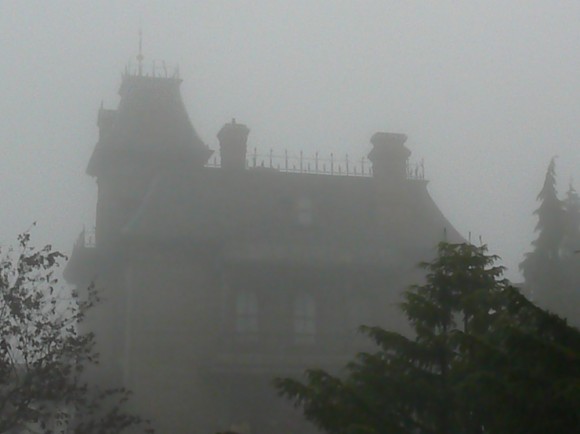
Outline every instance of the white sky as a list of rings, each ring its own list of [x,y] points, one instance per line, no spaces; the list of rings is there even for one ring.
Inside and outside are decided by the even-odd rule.
[[[430,191],[446,216],[466,237],[471,230],[474,239],[480,236],[510,269],[508,277],[518,280],[517,266],[533,237],[535,200],[550,158],[556,154],[560,188],[563,194],[571,176],[580,178],[580,1],[322,1],[318,0],[268,1],[20,1],[0,0],[0,199],[0,240],[6,244],[36,220],[35,240],[69,251],[83,224],[93,226],[96,187],[93,180],[83,173],[97,137],[96,116],[101,99],[109,109],[117,106],[121,71],[136,56],[139,21],[143,26],[145,63],[158,58],[180,67],[185,102],[198,133],[215,150],[217,130],[233,117],[250,126],[250,147],[329,152],[362,156],[370,150],[369,137],[376,131],[405,132],[415,161],[424,159]]]

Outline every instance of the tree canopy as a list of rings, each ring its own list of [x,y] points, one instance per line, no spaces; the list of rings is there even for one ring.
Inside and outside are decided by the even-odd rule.
[[[95,335],[81,334],[78,329],[88,311],[98,300],[98,295],[92,286],[87,292],[87,297],[82,299],[75,293],[68,292],[60,286],[56,274],[58,262],[65,257],[48,246],[41,249],[31,248],[29,234],[20,235],[18,248],[4,253],[0,259],[0,433],[37,433],[114,434],[123,432],[127,429],[138,427],[147,432],[152,432],[141,418],[122,409],[130,393],[123,389],[101,390],[88,384],[82,376],[85,368],[98,362],[98,356],[94,350]]]
[[[536,199],[540,202],[538,209],[534,213],[538,219],[536,226],[537,238],[532,243],[534,250],[526,255],[524,261],[520,264],[520,268],[524,275],[526,281],[534,281],[538,283],[538,287],[546,287],[546,283],[555,283],[551,279],[558,274],[557,270],[559,262],[560,245],[564,235],[564,229],[565,215],[562,201],[558,198],[555,167],[555,158],[552,158],[547,169],[543,186]],[[548,280],[543,279],[549,274]]]
[[[425,284],[408,288],[401,306],[414,330],[412,338],[376,327],[363,326],[361,330],[377,343],[377,351],[358,354],[339,376],[317,369],[307,370],[304,382],[289,378],[274,380],[278,391],[301,407],[306,417],[326,432],[335,434],[360,433],[427,434],[542,433],[550,432],[575,433],[580,425],[580,333],[560,318],[538,308],[524,297],[502,277],[503,268],[495,265],[497,257],[488,255],[485,246],[440,243],[436,259],[422,265],[427,271]]]

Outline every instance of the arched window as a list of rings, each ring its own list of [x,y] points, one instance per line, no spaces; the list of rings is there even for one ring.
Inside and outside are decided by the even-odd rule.
[[[295,296],[294,301],[293,319],[294,331],[294,339],[296,343],[303,344],[315,343],[316,325],[316,306],[314,297],[310,294],[300,293]]]
[[[252,335],[256,336],[259,330],[258,311],[258,301],[256,293],[253,291],[244,290],[237,293],[235,303],[235,331],[241,335]]]

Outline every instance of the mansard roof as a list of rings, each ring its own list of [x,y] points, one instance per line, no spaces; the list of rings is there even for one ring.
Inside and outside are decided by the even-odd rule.
[[[253,264],[273,263],[285,266],[328,265],[334,267],[350,266],[383,268],[396,267],[413,267],[418,261],[427,259],[439,241],[462,242],[462,238],[441,212],[428,193],[422,166],[413,171],[408,164],[410,152],[405,146],[406,135],[380,132],[372,137],[373,150],[370,155],[372,166],[362,158],[359,168],[347,157],[342,167],[331,153],[331,159],[300,157],[297,165],[290,163],[288,153],[284,154],[282,166],[273,164],[273,151],[258,165],[258,154],[247,155],[247,127],[232,121],[218,134],[222,167],[207,162],[213,152],[201,140],[195,131],[186,111],[179,91],[181,80],[176,77],[151,77],[140,75],[124,75],[119,93],[121,98],[118,110],[99,110],[99,140],[87,169],[88,174],[106,180],[98,187],[117,194],[103,195],[105,215],[114,215],[114,225],[106,220],[103,250],[142,243],[202,250],[209,246],[225,261]],[[228,158],[237,164],[225,164]]]
[[[180,92],[181,79],[174,77],[163,77],[125,74],[119,92],[121,98],[118,109],[114,113],[110,110],[101,109],[99,116],[100,137],[87,168],[88,175],[98,176],[105,165],[117,159],[127,157],[138,159],[140,155],[145,158],[162,158],[177,161],[186,161],[198,166],[204,166],[212,152],[202,141],[195,130],[186,111]]]
[[[404,264],[412,266],[446,237],[451,241],[463,241],[461,237],[441,212],[428,193],[425,180],[408,180],[396,190],[386,192],[376,188],[376,179],[365,177],[319,175],[254,169],[233,173],[217,168],[205,168],[199,171],[183,173],[169,172],[158,175],[137,211],[124,227],[123,232],[128,239],[173,244],[213,244],[219,246],[226,260],[303,265],[373,265],[393,266]],[[311,222],[300,222],[302,212],[311,213]]]

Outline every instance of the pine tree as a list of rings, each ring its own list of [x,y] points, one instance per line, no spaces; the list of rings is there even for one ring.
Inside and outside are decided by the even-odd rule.
[[[538,234],[536,240],[532,242],[533,251],[526,254],[524,260],[520,265],[527,287],[531,290],[533,298],[545,307],[551,307],[552,296],[550,289],[561,286],[561,271],[560,249],[564,234],[565,215],[562,202],[558,197],[556,186],[555,158],[552,158],[548,167],[543,187],[537,197],[540,205],[534,213],[539,219],[535,229]]]

